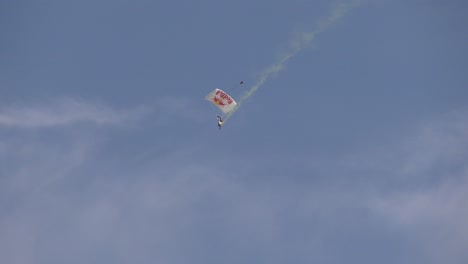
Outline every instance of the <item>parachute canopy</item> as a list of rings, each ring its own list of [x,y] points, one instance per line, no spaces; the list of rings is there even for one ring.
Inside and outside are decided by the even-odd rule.
[[[219,108],[225,114],[233,110],[237,105],[233,98],[223,91],[219,89],[215,89],[209,94],[205,97],[205,99],[211,102]]]

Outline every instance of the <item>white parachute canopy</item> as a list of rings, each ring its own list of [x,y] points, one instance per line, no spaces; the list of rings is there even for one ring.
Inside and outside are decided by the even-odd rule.
[[[228,113],[236,108],[237,104],[235,100],[229,95],[220,89],[215,89],[209,94],[204,98],[208,101],[209,101],[215,105],[224,113]]]

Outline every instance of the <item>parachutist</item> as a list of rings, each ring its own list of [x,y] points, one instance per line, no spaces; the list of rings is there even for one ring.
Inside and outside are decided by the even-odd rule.
[[[223,121],[221,117],[219,116],[217,116],[218,124],[219,129],[221,129],[222,124],[223,126]]]
[[[232,114],[235,110],[238,104],[235,101],[232,97],[220,89],[215,89],[209,94],[205,97],[205,99],[213,104],[222,111],[225,115],[228,114]],[[221,129],[223,122],[222,118],[219,116],[217,116],[218,124],[219,129]]]

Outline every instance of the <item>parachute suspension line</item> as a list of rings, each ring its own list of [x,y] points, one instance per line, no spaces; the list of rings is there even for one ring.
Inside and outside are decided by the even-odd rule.
[[[233,87],[226,92],[229,93],[239,86],[243,84],[243,81],[241,81],[241,82]]]

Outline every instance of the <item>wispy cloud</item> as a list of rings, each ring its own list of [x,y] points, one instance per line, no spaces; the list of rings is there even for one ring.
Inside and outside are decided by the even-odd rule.
[[[291,169],[284,170],[284,180],[265,176],[264,168],[272,165],[271,156],[256,157],[252,156],[233,157],[237,160],[207,154],[206,147],[185,146],[155,157],[150,156],[130,161],[125,159],[113,160],[100,155],[94,141],[72,135],[71,143],[37,144],[30,146],[8,142],[4,143],[4,160],[13,165],[2,171],[11,176],[2,179],[0,192],[8,197],[26,196],[25,200],[10,199],[1,205],[15,208],[0,216],[0,262],[17,263],[63,263],[64,256],[76,256],[76,263],[96,263],[95,258],[102,258],[106,263],[116,259],[121,262],[141,262],[202,263],[211,262],[236,263],[258,260],[262,262],[279,263],[292,259],[298,262],[319,262],[325,258],[330,263],[342,263],[347,259],[360,260],[352,250],[367,256],[369,264],[386,257],[385,253],[372,257],[369,248],[381,241],[390,240],[404,243],[409,239],[424,251],[412,252],[410,258],[426,263],[462,263],[467,237],[468,212],[465,205],[467,184],[466,161],[455,158],[466,154],[462,147],[466,142],[464,120],[468,115],[460,114],[457,118],[450,114],[446,117],[429,120],[406,138],[380,144],[399,165],[409,162],[419,153],[442,152],[429,162],[418,163],[418,170],[411,170],[426,184],[398,187],[385,185],[385,192],[378,192],[381,188],[375,181],[359,180],[357,175],[373,164],[371,172],[375,178],[406,178],[407,173],[403,166],[394,166],[395,163],[374,163],[383,157],[371,152],[352,163],[340,162],[318,163],[306,173],[313,175],[327,171],[327,181],[318,181],[308,185],[309,179],[297,177]],[[443,167],[449,162],[465,168],[440,177],[435,183],[423,176],[434,167],[433,160],[439,160],[438,166]],[[275,153],[274,170],[291,164],[291,160]],[[338,173],[344,174],[353,179],[343,183]],[[231,163],[243,164],[242,174]],[[440,136],[450,138],[449,143],[440,142]],[[390,259],[382,263],[403,263]],[[341,167],[330,172],[330,165]],[[40,184],[45,179],[54,184]],[[428,135],[426,131],[440,131]],[[292,165],[302,166],[300,161]]]
[[[429,263],[463,263],[459,261],[468,258],[468,207],[465,205],[468,200],[468,170],[461,175],[455,176],[465,178],[460,180],[454,180],[450,175],[446,175],[448,179],[441,184],[437,186],[429,188],[421,186],[417,189],[404,190],[374,198],[371,203],[374,211],[384,216],[388,224],[395,228],[397,228],[412,237],[412,239],[418,243],[427,257]]]
[[[461,263],[460,260],[468,257],[468,208],[465,203],[468,199],[468,127],[468,111],[455,111],[438,117],[433,117],[420,124],[416,132],[398,144],[386,149],[385,163],[374,163],[373,170],[383,172],[383,176],[388,177],[386,182],[395,184],[383,193],[375,193],[371,195],[368,204],[373,211],[384,216],[389,224],[402,230],[413,237],[421,246],[430,263]],[[370,160],[376,160],[376,156],[366,158]]]
[[[67,125],[76,123],[87,122],[93,123],[98,125],[117,124],[137,118],[148,112],[150,108],[144,107],[139,107],[135,109],[125,110],[117,110],[103,104],[89,102],[82,100],[67,98],[51,100],[50,102],[33,105],[23,106],[18,104],[0,107],[0,126],[10,127],[31,128],[36,128]]]
[[[193,120],[201,120],[201,111],[193,102],[193,101],[186,97],[178,96],[180,97],[168,96],[163,96],[158,98],[155,102],[156,109],[160,111],[163,114],[159,114],[159,118],[168,117],[178,117],[187,118]]]
[[[407,158],[402,167],[402,172],[406,175],[427,173],[437,166],[445,164],[450,165],[462,163],[468,166],[468,162],[464,163],[468,158],[468,112],[462,110],[460,111],[454,111],[447,114],[432,118],[421,125],[420,132],[407,140],[402,147],[404,153],[407,153]]]

